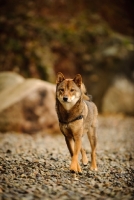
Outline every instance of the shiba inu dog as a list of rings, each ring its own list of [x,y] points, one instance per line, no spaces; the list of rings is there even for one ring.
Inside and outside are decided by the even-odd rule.
[[[60,72],[59,72],[57,76],[56,85],[57,83],[56,90],[56,109],[59,121],[59,123],[60,129],[64,136],[65,136],[65,140],[71,156],[71,164],[70,168],[71,172],[75,172],[82,173],[82,171],[78,161],[78,156],[80,151],[82,155],[82,161],[84,165],[87,165],[88,161],[85,150],[82,146],[82,137],[84,133],[87,133],[89,141],[90,141],[91,149],[91,170],[97,170],[96,157],[96,145],[97,141],[96,140],[97,118],[98,113],[96,105],[92,102],[91,102],[89,98],[85,93],[85,87],[83,83],[82,82],[82,78],[80,74],[77,74],[74,79],[65,79],[64,75]]]

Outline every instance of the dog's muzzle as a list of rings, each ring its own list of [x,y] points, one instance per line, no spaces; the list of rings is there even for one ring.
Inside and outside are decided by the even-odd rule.
[[[68,97],[64,96],[63,99],[63,101],[67,102],[68,101]]]

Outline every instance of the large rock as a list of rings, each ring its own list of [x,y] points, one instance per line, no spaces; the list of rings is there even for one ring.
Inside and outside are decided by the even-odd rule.
[[[22,83],[25,79],[23,77],[16,73],[8,72],[1,72],[0,75],[0,93],[3,89],[4,90],[8,88],[13,87],[20,83]]]
[[[0,131],[4,132],[7,131],[16,131],[29,133],[33,133],[39,131],[47,131],[54,132],[59,131],[58,126],[57,116],[55,110],[55,85],[51,84],[47,82],[36,79],[24,79],[22,78],[23,81],[16,81],[16,84],[7,86],[7,83],[10,83],[11,73],[9,76],[7,75],[5,80],[3,77],[3,86],[6,85],[6,87],[5,88],[1,90],[0,97]],[[18,77],[14,73],[12,77]]]
[[[134,115],[134,84],[127,79],[128,78],[122,77],[117,77],[113,84],[108,90],[105,95],[103,100],[102,111],[105,113],[124,113],[132,115]]]

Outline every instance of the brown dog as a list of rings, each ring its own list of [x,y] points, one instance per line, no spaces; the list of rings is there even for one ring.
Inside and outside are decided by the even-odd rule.
[[[83,149],[81,140],[84,133],[87,133],[91,146],[91,170],[97,170],[96,159],[96,137],[97,119],[98,111],[97,113],[97,108],[94,103],[89,101],[89,97],[83,92],[85,92],[85,88],[83,83],[82,82],[82,78],[80,74],[77,74],[74,79],[65,79],[63,74],[60,71],[58,74],[56,84],[57,82],[56,93],[56,109],[59,120],[59,123],[60,129],[63,134],[72,159],[70,169],[73,172],[77,172],[82,173],[81,168],[78,162],[78,155],[81,150],[83,164],[85,165],[89,162],[88,161],[85,150]]]

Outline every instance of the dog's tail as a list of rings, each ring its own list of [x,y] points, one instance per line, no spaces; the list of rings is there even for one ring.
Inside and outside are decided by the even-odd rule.
[[[87,95],[89,99],[88,100],[88,101],[92,101],[93,97],[92,99],[92,95],[86,93],[86,97]]]
[[[82,83],[81,88],[83,96],[83,99],[88,101],[92,101],[92,95],[90,95],[87,93],[85,85]]]
[[[91,102],[92,100],[92,95],[90,95],[86,93],[87,94],[83,94],[83,99]]]

